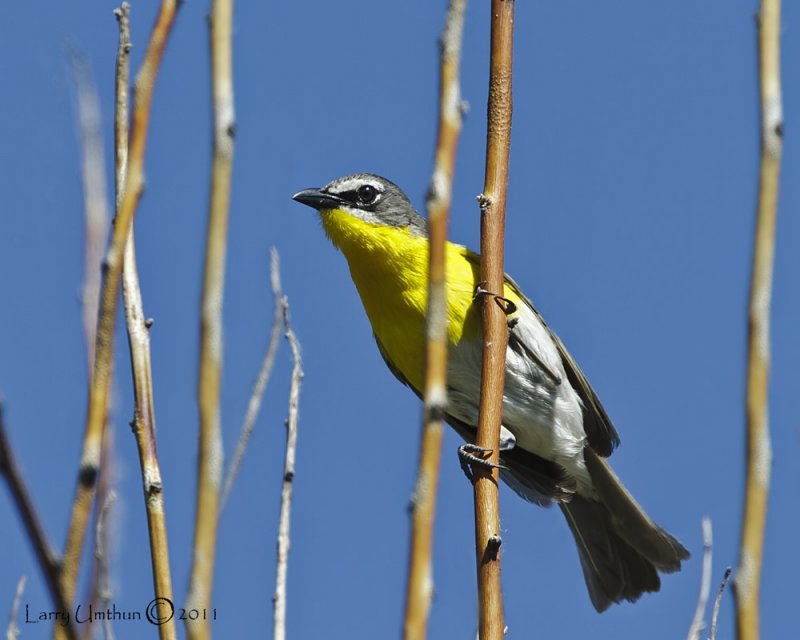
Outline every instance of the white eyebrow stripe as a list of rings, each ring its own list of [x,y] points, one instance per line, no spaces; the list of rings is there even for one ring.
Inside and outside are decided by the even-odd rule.
[[[334,185],[332,192],[335,193],[339,193],[356,190],[357,188],[365,185],[369,185],[375,188],[380,193],[384,193],[386,188],[378,181],[365,178],[356,178],[347,180]]]

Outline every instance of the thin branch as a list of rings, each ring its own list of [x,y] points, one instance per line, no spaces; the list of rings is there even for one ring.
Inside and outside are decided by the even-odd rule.
[[[32,546],[52,599],[53,605],[57,611],[68,611],[69,607],[62,591],[59,580],[60,559],[47,538],[44,530],[16,461],[6,430],[3,406],[0,402],[0,475],[4,476],[13,500],[25,527],[26,534]],[[76,638],[74,625],[67,625],[63,627],[59,626],[64,636],[72,640]]]
[[[232,62],[232,26],[233,0],[213,0],[209,22],[213,116],[213,155],[204,278],[201,307],[201,333],[198,396],[200,420],[196,509],[192,565],[187,608],[201,610],[210,608],[215,556],[219,503],[223,466],[223,455],[219,408],[222,360],[222,314],[227,236],[235,125]],[[210,637],[208,620],[186,621],[187,636],[192,640],[200,640]]]
[[[68,56],[75,85],[82,154],[82,178],[84,198],[84,218],[85,224],[84,281],[81,298],[86,350],[90,376],[94,357],[95,339],[99,302],[101,264],[108,230],[109,217],[104,165],[101,111],[96,86],[90,66],[85,54],[77,49],[69,48]]]
[[[701,585],[694,617],[687,636],[688,640],[699,640],[700,635],[705,627],[704,619],[710,592],[711,582],[712,560],[712,546],[713,542],[712,525],[711,520],[708,516],[704,516],[701,522],[702,528],[704,549],[701,576]]]
[[[135,416],[132,424],[140,462],[149,536],[155,602],[162,603],[164,598],[172,602],[173,598],[164,506],[163,488],[157,452],[149,328],[151,324],[145,317],[136,261],[134,232],[132,226],[126,242],[123,264],[122,282],[124,309],[131,361],[131,371],[134,388]],[[117,92],[115,117],[116,199],[119,204],[124,201],[126,186],[125,168],[128,160],[128,141],[126,124],[128,119],[127,83],[130,42],[129,24],[127,19],[128,7],[124,4],[119,11],[120,35],[117,63]],[[161,610],[160,603],[153,615],[162,623],[157,626],[162,640],[176,638],[176,630],[172,610]]]
[[[90,385],[94,360],[101,277],[101,266],[109,222],[101,122],[101,110],[95,81],[88,61],[83,53],[74,48],[69,50],[69,58],[76,89],[77,109],[81,135],[85,241],[84,262],[84,284],[81,298],[85,339]],[[113,469],[113,439],[107,429],[101,453],[97,494],[99,504],[104,504],[112,485]],[[100,604],[101,583],[107,583],[107,562],[99,563],[96,550],[88,592],[87,602]],[[81,636],[87,637],[91,636],[91,629],[84,627]],[[99,509],[95,516],[98,527],[100,514]]]
[[[98,608],[102,611],[108,610],[113,593],[110,586],[108,560],[109,523],[113,506],[117,500],[116,492],[109,490],[104,499],[98,512],[95,533],[95,557],[98,568],[96,582]],[[114,636],[110,616],[104,619],[103,627],[106,640],[114,640]]]
[[[271,376],[280,339],[283,312],[280,302],[280,290],[275,288],[279,283],[275,276],[278,268],[278,253],[273,249],[271,261],[272,285],[274,301],[274,317],[268,346],[262,364],[260,372],[252,390],[239,440],[229,468],[222,493],[220,510],[224,509],[236,478],[252,434],[260,409],[267,384]]]
[[[504,229],[512,107],[512,58],[514,3],[503,0],[491,0],[491,42],[487,132],[486,173],[483,193],[479,197],[481,212],[481,264],[480,275],[483,286],[490,294],[482,296],[483,348],[480,411],[476,445],[491,452],[488,461],[499,464],[499,445],[507,340],[506,316],[494,296],[504,296]],[[476,553],[478,569],[479,629],[480,640],[502,640],[504,633],[503,610],[500,576],[500,549],[498,494],[498,469],[476,466],[474,477]]]
[[[177,8],[177,0],[163,0],[136,84],[136,94],[125,195],[118,208],[110,245],[106,256],[102,282],[93,371],[82,451],[75,496],[71,513],[61,579],[65,600],[71,603],[75,591],[87,527],[94,497],[107,416],[111,376],[113,341],[124,247],[140,196],[143,190],[143,162],[155,81]]]
[[[27,579],[27,577],[23,575],[18,582],[15,595],[9,615],[9,619],[6,631],[6,640],[16,640],[20,636],[21,632],[16,622],[19,607],[24,591]]]
[[[777,208],[782,148],[783,121],[780,76],[780,0],[762,0],[758,21],[761,107],[761,163],[748,322],[749,334],[746,410],[747,418],[746,441],[746,482],[740,555],[734,582],[737,617],[737,637],[741,640],[754,640],[759,637],[759,603],[767,504],[772,456],[768,419],[768,384],[770,353],[769,328]]]
[[[715,640],[716,636],[718,616],[724,591],[732,571],[731,567],[727,567],[722,580],[714,603],[712,617],[710,635],[709,640]]]
[[[462,122],[459,76],[464,17],[466,0],[450,0],[440,42],[440,69],[439,120],[434,169],[428,196],[429,280],[426,335],[424,403],[419,463],[413,501],[411,538],[404,624],[404,639],[425,639],[433,590],[432,567],[433,533],[443,434],[443,417],[446,413],[447,395],[446,387],[447,355],[446,239],[457,145]]]
[[[286,640],[286,588],[288,565],[288,556],[290,548],[290,519],[293,484],[295,473],[295,459],[300,386],[303,376],[299,342],[290,325],[288,298],[280,293],[281,289],[279,272],[277,250],[272,250],[272,284],[281,307],[286,339],[291,349],[293,364],[289,394],[288,415],[286,422],[287,434],[277,545],[276,586],[273,598],[274,612],[274,640]]]

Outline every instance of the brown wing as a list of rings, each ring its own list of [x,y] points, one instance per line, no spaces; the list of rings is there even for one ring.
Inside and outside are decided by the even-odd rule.
[[[605,457],[609,456],[620,443],[620,437],[591,386],[579,367],[556,334],[549,327],[531,302],[522,292],[520,287],[506,274],[506,281],[519,297],[526,302],[542,323],[556,345],[569,381],[580,397],[584,406],[584,427],[590,447],[599,455]]]
[[[590,447],[599,455],[605,457],[609,456],[619,444],[620,439],[616,430],[594,391],[584,375],[559,338],[549,327],[530,300],[523,293],[521,289],[507,273],[505,277],[507,283],[521,299],[525,301],[541,322],[556,345],[569,381],[580,397],[584,406],[584,427]],[[466,249],[464,255],[466,259],[479,268],[480,262],[480,255]],[[529,351],[536,352],[535,348]]]

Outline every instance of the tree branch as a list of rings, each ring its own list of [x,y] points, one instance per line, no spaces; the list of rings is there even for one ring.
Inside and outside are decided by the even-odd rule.
[[[293,484],[295,473],[295,459],[300,385],[303,377],[302,364],[299,343],[290,325],[288,299],[281,292],[277,250],[272,250],[272,283],[281,307],[286,338],[292,353],[293,365],[289,395],[288,417],[286,421],[287,437],[282,488],[277,548],[276,587],[273,599],[274,611],[274,640],[286,640],[286,589],[288,565],[288,555],[290,548],[290,519]]]
[[[712,525],[711,520],[708,516],[704,516],[701,522],[702,526],[704,551],[701,575],[701,586],[695,613],[687,637],[688,640],[700,640],[700,635],[705,627],[704,619],[710,592],[712,564],[712,548],[713,542]]]
[[[483,351],[480,414],[476,445],[492,451],[488,461],[499,464],[499,445],[507,340],[507,326],[504,312],[491,294],[504,295],[503,243],[512,109],[512,57],[514,2],[503,0],[491,0],[491,42],[487,134],[486,172],[483,192],[479,198],[481,209],[481,281],[490,294],[482,297]],[[504,634],[503,609],[500,576],[500,549],[498,494],[498,470],[477,466],[474,479],[476,553],[478,568],[479,636],[481,640],[501,640]]]
[[[85,433],[74,501],[72,507],[61,579],[62,588],[66,602],[72,602],[77,580],[85,536],[94,497],[106,422],[111,378],[113,339],[122,266],[123,250],[143,187],[143,162],[155,81],[177,8],[177,0],[163,0],[137,81],[130,159],[127,174],[125,195],[119,206],[111,241],[106,257],[102,281],[92,380],[90,387]]]
[[[192,566],[187,607],[194,609],[210,609],[214,569],[219,503],[223,466],[223,455],[219,405],[222,362],[222,315],[227,234],[235,127],[232,62],[232,0],[213,0],[209,23],[213,120],[213,153],[209,213],[201,311],[201,334],[198,397],[200,424],[196,510]],[[187,620],[187,637],[191,640],[210,638],[208,619]]]
[[[274,317],[269,341],[260,372],[252,390],[239,440],[226,477],[222,494],[220,511],[225,507],[251,437],[261,405],[266,386],[271,376],[279,343],[281,331],[283,312],[280,301],[280,281],[275,276],[278,266],[278,253],[273,249],[272,254],[272,285],[274,301]]]
[[[740,555],[734,582],[737,617],[737,637],[741,640],[754,640],[759,637],[759,603],[767,504],[772,455],[768,421],[769,327],[777,207],[782,147],[783,121],[780,76],[780,0],[762,0],[758,21],[761,107],[761,163],[748,322],[749,335],[746,409],[747,419],[746,442],[746,482]]]
[[[60,571],[60,559],[48,539],[15,459],[6,430],[3,406],[0,402],[0,475],[4,476],[13,500],[25,527],[27,536],[32,546],[49,591],[53,604],[57,611],[69,611],[69,606],[61,588],[59,579]],[[72,640],[76,638],[74,625],[68,625],[63,628],[63,636]]]
[[[443,434],[443,417],[446,413],[447,334],[446,266],[445,262],[447,230],[457,146],[462,120],[459,76],[464,17],[466,0],[450,0],[440,42],[440,69],[439,120],[434,169],[427,200],[429,243],[429,282],[426,324],[426,334],[424,403],[419,463],[413,499],[412,523],[404,629],[404,639],[425,639],[433,590],[432,567],[433,533]]]

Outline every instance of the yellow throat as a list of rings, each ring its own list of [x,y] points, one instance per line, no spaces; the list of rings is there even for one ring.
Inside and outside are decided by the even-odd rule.
[[[338,209],[320,210],[323,228],[330,239],[344,254],[374,333],[389,360],[405,377],[416,390],[421,390],[423,383],[423,361],[424,327],[427,300],[428,239],[411,233],[408,229],[365,222]],[[470,338],[480,336],[480,317],[473,300],[474,289],[479,277],[477,261],[467,260],[468,251],[465,247],[448,242],[446,250],[446,272],[448,287],[448,335],[451,346],[455,345],[465,336]]]

